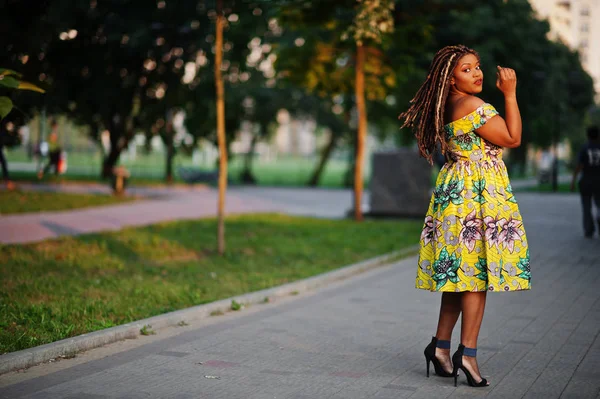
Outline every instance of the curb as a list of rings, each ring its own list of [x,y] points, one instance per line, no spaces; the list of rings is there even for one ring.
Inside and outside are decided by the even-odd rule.
[[[89,333],[32,348],[6,354],[0,356],[0,375],[8,372],[27,368],[56,358],[73,356],[74,354],[125,339],[130,339],[138,337],[142,328],[149,325],[153,329],[160,329],[177,325],[183,322],[187,323],[209,317],[215,312],[226,312],[231,310],[232,300],[245,305],[264,303],[266,298],[281,297],[313,290],[334,282],[346,279],[360,273],[388,264],[405,257],[415,254],[420,246],[416,245],[386,254],[315,276],[278,286],[176,311]]]

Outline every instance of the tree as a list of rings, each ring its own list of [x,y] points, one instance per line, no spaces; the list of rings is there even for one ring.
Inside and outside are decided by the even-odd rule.
[[[13,25],[12,19],[24,26],[28,25],[19,19],[33,11],[37,19],[25,36],[21,27],[12,29],[0,38],[9,50],[6,57],[14,62],[19,60],[30,70],[35,70],[50,88],[43,104],[38,101],[31,104],[40,108],[46,107],[49,113],[64,113],[77,123],[89,126],[92,139],[100,141],[100,131],[110,132],[111,149],[104,157],[102,175],[108,177],[119,158],[120,152],[139,129],[164,121],[165,113],[150,115],[148,110],[162,108],[152,106],[166,100],[169,89],[178,87],[184,71],[183,64],[196,55],[197,42],[206,36],[201,28],[207,16],[194,0],[148,2],[143,4],[129,0],[106,0],[73,4],[59,1],[23,2],[11,1],[8,10],[9,27]],[[175,105],[163,105],[162,109],[169,109]]]
[[[358,114],[357,148],[356,153],[354,187],[354,213],[356,221],[362,220],[363,171],[365,144],[367,133],[367,110],[365,98],[365,70],[366,42],[381,44],[383,34],[393,30],[393,23],[392,12],[394,8],[393,0],[358,0],[360,4],[350,31],[356,44],[355,85],[355,98]]]
[[[285,96],[286,90],[275,87],[271,88],[264,87],[261,77],[259,79],[258,86],[254,87],[247,84],[244,86],[249,86],[245,92],[245,98],[243,103],[245,111],[244,116],[244,120],[252,124],[251,132],[252,136],[249,150],[245,157],[244,163],[240,178],[243,183],[255,183],[256,179],[252,172],[252,167],[256,145],[259,139],[267,139],[270,134],[269,127],[272,122],[275,122],[277,113],[282,107],[286,98]]]
[[[223,14],[223,0],[217,0],[216,32],[215,63],[214,68],[215,74],[217,121],[217,132],[219,152],[219,174],[218,185],[219,189],[218,210],[217,214],[218,220],[218,250],[219,254],[224,254],[225,250],[225,234],[224,217],[225,195],[227,180],[227,150],[225,134],[225,115],[224,92],[223,80],[221,74],[223,54],[223,28],[225,24],[225,18]]]
[[[381,25],[377,24],[367,32],[354,29],[348,30],[348,26],[356,27],[355,18],[359,21],[373,17],[368,8],[378,3],[368,0],[364,4],[355,0],[348,0],[339,2],[317,1],[312,2],[298,0],[282,2],[280,14],[281,24],[286,27],[286,31],[276,49],[278,55],[277,68],[283,78],[292,84],[303,88],[310,94],[314,94],[328,102],[346,124],[343,131],[334,131],[319,163],[318,172],[340,136],[347,136],[351,142],[358,142],[358,136],[351,130],[352,113],[358,99],[356,88],[357,76],[363,76],[364,89],[359,88],[358,92],[367,94],[362,115],[366,117],[366,100],[372,101],[384,98],[390,88],[395,85],[395,74],[389,65],[386,53],[369,43],[361,50],[356,45],[356,39],[348,40],[355,33],[365,40],[372,40],[371,34],[379,31]],[[390,30],[393,25],[390,8],[394,3],[385,1],[376,7],[379,13],[372,21],[377,22],[382,13],[390,19],[383,25]],[[362,129],[366,132],[366,119],[361,119]],[[358,192],[362,192],[362,181],[357,188]],[[361,7],[368,7],[361,15]]]
[[[266,85],[269,79],[267,72],[262,70],[263,63],[269,61],[270,46],[266,45],[265,38],[269,35],[268,22],[271,17],[268,12],[263,10],[259,1],[250,3],[244,2],[225,1],[222,6],[227,22],[224,28],[225,34],[223,40],[223,61],[221,71],[226,96],[224,100],[225,114],[225,133],[227,148],[234,139],[243,121],[266,127],[274,119],[279,106],[276,101],[278,89]],[[203,137],[218,146],[218,140],[215,129],[216,109],[215,77],[214,70],[209,71],[207,67],[212,61],[203,56],[214,51],[214,32],[210,32],[199,44],[204,53],[202,56],[203,66],[198,69],[196,76],[190,84],[184,96],[185,123],[188,130],[194,137]],[[253,143],[267,134],[261,127],[253,137]],[[250,168],[252,156],[248,153],[246,163]],[[214,21],[213,10],[209,9],[208,11]],[[215,2],[208,2],[209,6],[216,6]],[[228,152],[228,159],[233,155]],[[268,101],[265,105],[260,101]],[[255,107],[251,104],[261,104]]]

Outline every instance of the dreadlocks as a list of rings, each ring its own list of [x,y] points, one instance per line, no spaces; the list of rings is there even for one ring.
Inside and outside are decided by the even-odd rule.
[[[449,86],[450,79],[459,59],[468,54],[473,54],[479,58],[478,54],[473,50],[463,45],[447,46],[437,52],[431,64],[426,81],[422,85],[415,96],[410,102],[410,106],[408,110],[400,115],[399,119],[404,119],[403,127],[408,127],[412,129],[417,139],[420,154],[431,163],[437,142],[441,145],[442,153],[446,154],[447,144],[444,132],[444,113],[445,105],[449,91]]]

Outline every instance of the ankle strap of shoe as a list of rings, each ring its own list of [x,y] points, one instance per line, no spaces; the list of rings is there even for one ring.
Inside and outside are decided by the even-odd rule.
[[[437,340],[436,347],[442,349],[450,349],[451,345],[451,342],[448,340]]]
[[[464,350],[463,355],[465,356],[476,357],[477,352],[477,348],[469,348],[465,347]]]

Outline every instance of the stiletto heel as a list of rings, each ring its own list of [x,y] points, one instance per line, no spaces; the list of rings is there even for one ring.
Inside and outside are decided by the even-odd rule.
[[[453,372],[454,382],[454,386],[457,387],[458,370],[459,369],[454,368]]]
[[[442,365],[439,361],[435,356],[435,348],[439,347],[443,349],[450,349],[450,341],[438,341],[436,337],[432,337],[431,343],[425,348],[424,353],[426,359],[426,363],[427,377],[429,377],[430,363],[432,361],[436,375],[444,377],[451,377],[455,374],[450,373],[443,369]]]
[[[472,387],[484,387],[489,385],[486,379],[482,377],[481,381],[476,382],[470,371],[466,369],[463,365],[463,356],[467,356],[476,357],[476,348],[466,348],[464,345],[460,344],[457,351],[453,354],[452,358],[453,366],[453,372],[455,387],[457,386],[457,382],[458,372],[459,369],[463,370],[467,378],[468,384]]]

